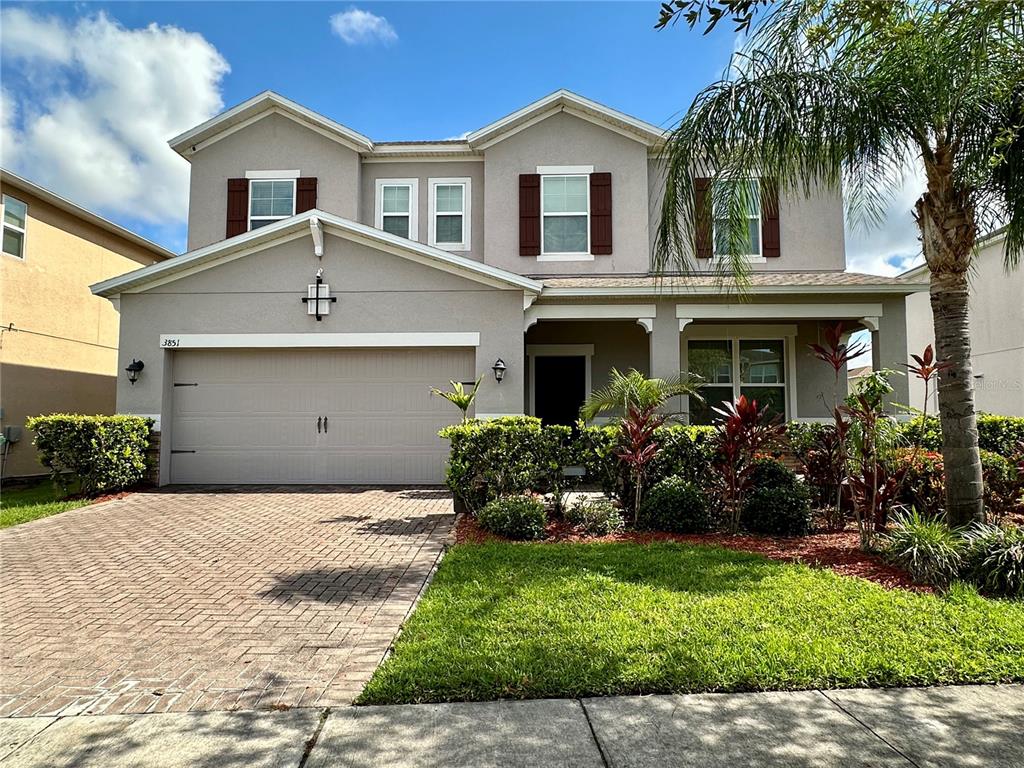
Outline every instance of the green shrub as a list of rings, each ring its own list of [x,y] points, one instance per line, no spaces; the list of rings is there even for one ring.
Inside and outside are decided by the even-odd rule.
[[[705,491],[694,483],[687,481],[681,477],[670,477],[662,480],[653,486],[642,502],[637,522],[638,527],[659,531],[674,533],[699,533],[711,530],[714,522],[708,497]]]
[[[979,445],[981,449],[994,452],[1004,457],[1009,457],[1015,455],[1017,443],[1024,441],[1024,417],[1010,417],[984,413],[978,415],[977,421],[979,434]],[[901,423],[901,430],[906,440],[912,444],[917,444],[920,439],[922,448],[940,452],[942,444],[940,422],[938,417],[930,416],[926,422],[923,439],[921,435],[921,417]]]
[[[883,554],[888,561],[906,570],[917,582],[931,585],[945,590],[958,578],[964,564],[965,543],[963,537],[948,527],[940,520],[924,516],[915,510],[896,517],[894,526],[881,540]]]
[[[581,496],[565,512],[566,521],[576,529],[591,536],[604,536],[624,529],[625,522],[621,513],[610,500],[603,498],[589,499]]]
[[[1019,478],[1016,469],[1009,459],[991,451],[982,449],[980,453],[983,473],[985,506],[990,513],[998,517],[1013,509],[1022,491],[1022,482],[1023,478]]]
[[[52,414],[30,418],[26,423],[27,427],[36,432],[35,444],[40,462],[49,469],[55,482],[66,491],[68,475],[79,483],[80,492],[86,496],[128,488],[143,480],[147,469],[146,456],[153,420],[144,417],[125,415],[103,416],[89,416],[74,414]]]
[[[500,497],[486,504],[479,512],[477,518],[481,527],[488,532],[513,540],[534,540],[542,538],[545,532],[546,516],[544,504],[535,497],[523,495]]]
[[[576,456],[570,442],[571,428],[563,426],[542,426],[540,419],[522,416],[482,421],[475,420],[443,428],[439,434],[450,441],[451,447],[445,480],[450,490],[475,513],[493,498],[533,491],[543,492],[560,490],[564,482],[561,467],[575,463]]]
[[[809,491],[803,483],[798,481],[790,485],[781,485],[774,487],[755,487],[746,496],[740,517],[741,527],[750,532],[770,535],[793,536],[802,536],[810,533],[812,526],[812,516]]]
[[[899,501],[926,516],[937,518],[941,516],[945,502],[944,468],[942,455],[936,451],[918,450],[911,448],[905,448],[894,451],[888,458],[889,469],[893,472],[906,472],[899,496]]]
[[[966,576],[985,592],[1017,599],[1024,599],[1024,529],[1016,526],[1001,526],[986,524],[976,524],[967,533]]]
[[[769,458],[761,458],[755,460],[751,476],[750,488],[790,488],[800,484],[799,479],[794,472],[777,460]]]

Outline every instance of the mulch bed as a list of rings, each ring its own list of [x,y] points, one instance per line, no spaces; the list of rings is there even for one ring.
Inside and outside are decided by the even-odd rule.
[[[786,562],[796,562],[818,568],[826,568],[842,575],[866,579],[890,589],[902,589],[923,593],[935,592],[931,587],[914,583],[908,574],[884,561],[879,555],[860,550],[858,533],[852,530],[819,533],[794,538],[723,534],[719,533],[688,535],[652,532],[626,531],[602,537],[590,537],[579,534],[563,520],[557,519],[550,522],[547,527],[545,542],[626,542],[644,544],[655,542],[674,542],[703,545],[713,545],[761,555],[771,559]],[[481,529],[471,515],[461,515],[457,523],[455,534],[455,543],[479,543],[504,540]]]

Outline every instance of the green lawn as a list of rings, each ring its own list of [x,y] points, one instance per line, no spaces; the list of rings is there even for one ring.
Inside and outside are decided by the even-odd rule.
[[[673,544],[513,544],[457,545],[443,560],[434,581],[398,639],[394,654],[378,669],[359,699],[360,704],[701,691],[721,691],[1008,681],[1024,681],[1024,604],[984,599],[968,588],[956,588],[946,597],[891,591],[866,581],[719,548]]]
[[[61,500],[55,492],[52,482],[48,479],[30,486],[4,486],[0,494],[0,528],[5,528],[66,511],[90,504],[90,499]]]

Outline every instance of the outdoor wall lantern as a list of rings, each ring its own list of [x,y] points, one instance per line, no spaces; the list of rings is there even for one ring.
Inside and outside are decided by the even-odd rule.
[[[504,377],[507,367],[503,360],[499,357],[492,367],[492,368],[496,382],[501,383]]]
[[[144,364],[141,360],[137,360],[133,358],[132,362],[125,369],[129,381],[133,386],[138,379],[140,372],[144,369]]]

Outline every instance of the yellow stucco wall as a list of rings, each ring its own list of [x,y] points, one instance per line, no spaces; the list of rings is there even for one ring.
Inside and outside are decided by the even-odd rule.
[[[158,254],[82,219],[43,200],[5,179],[0,191],[28,204],[24,260],[4,254],[0,257],[0,369],[0,424],[23,426],[25,418],[43,412],[61,411],[82,412],[113,411],[120,316],[109,300],[91,295],[89,285],[160,260]],[[36,461],[27,429],[21,441],[10,449],[4,470],[5,477],[42,473],[43,469]]]

